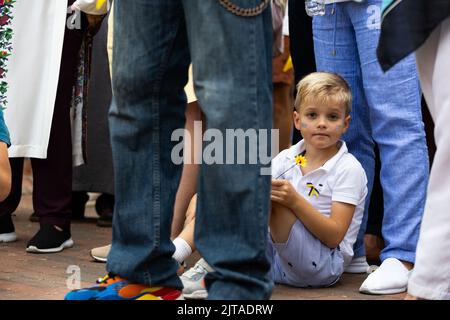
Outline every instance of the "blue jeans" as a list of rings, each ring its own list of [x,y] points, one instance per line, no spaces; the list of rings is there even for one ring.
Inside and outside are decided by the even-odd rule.
[[[173,164],[170,151],[179,141],[170,141],[174,129],[184,128],[186,99],[183,89],[187,82],[189,65],[192,59],[195,88],[198,100],[206,118],[207,128],[219,129],[225,138],[225,129],[268,129],[272,128],[271,71],[272,38],[270,9],[252,18],[239,17],[229,12],[216,1],[180,0],[116,0],[113,69],[113,88],[116,103],[110,112],[110,122],[116,185],[116,202],[113,226],[113,240],[107,267],[109,271],[135,282],[161,286],[181,288],[182,284],[176,273],[178,265],[172,257],[174,247],[169,237],[175,198],[183,166]],[[273,285],[267,275],[270,265],[265,253],[267,233],[270,186],[270,176],[260,176],[261,163],[236,165],[203,164],[200,169],[195,237],[197,249],[215,270],[205,279],[210,299],[268,299]],[[245,7],[258,6],[259,0],[240,0],[234,2]]]
[[[421,93],[414,55],[407,57],[387,73],[383,73],[377,61],[376,52],[380,31],[379,26],[381,0],[368,0],[359,5],[353,1],[327,5],[325,16],[313,18],[314,43],[317,67],[318,71],[331,71],[339,74],[345,78],[352,88],[353,100],[350,129],[344,136],[350,151],[362,163],[368,178],[368,193],[363,221],[355,247],[355,258],[365,255],[363,238],[367,221],[369,201],[374,179],[374,143],[378,144],[382,166],[380,176],[384,198],[384,213],[382,232],[386,246],[381,254],[381,260],[391,257],[414,263],[420,225],[423,213],[428,179],[429,163],[423,123],[421,113]]]

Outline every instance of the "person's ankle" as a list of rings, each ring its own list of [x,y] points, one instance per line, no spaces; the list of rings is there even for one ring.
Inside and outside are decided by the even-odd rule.
[[[15,232],[15,228],[13,223],[12,218],[10,214],[8,214],[0,217],[0,233],[10,233]]]

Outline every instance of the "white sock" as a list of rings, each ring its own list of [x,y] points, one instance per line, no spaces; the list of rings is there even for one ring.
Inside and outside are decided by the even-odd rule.
[[[192,249],[190,246],[184,239],[178,237],[172,241],[175,246],[175,251],[173,255],[173,258],[179,262],[180,264],[187,258],[192,254]]]

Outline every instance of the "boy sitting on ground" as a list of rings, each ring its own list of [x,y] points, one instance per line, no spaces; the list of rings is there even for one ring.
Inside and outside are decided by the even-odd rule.
[[[349,128],[351,105],[351,91],[346,81],[336,74],[320,72],[308,75],[298,85],[298,94],[295,102],[294,125],[302,134],[303,140],[276,156],[272,162],[272,189],[271,193],[272,207],[269,223],[270,227],[270,237],[268,245],[268,253],[272,260],[270,275],[275,282],[300,287],[322,287],[331,286],[339,280],[346,265],[351,262],[353,255],[353,247],[361,224],[367,190],[367,179],[361,164],[348,152],[345,142],[339,139]]]

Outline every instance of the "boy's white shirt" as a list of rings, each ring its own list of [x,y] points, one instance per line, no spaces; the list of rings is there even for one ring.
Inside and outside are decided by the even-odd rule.
[[[367,180],[365,172],[358,160],[348,152],[345,142],[341,141],[342,144],[337,154],[330,159],[321,167],[305,175],[303,175],[299,166],[296,166],[289,170],[278,179],[284,179],[290,181],[294,188],[309,202],[320,212],[330,217],[332,202],[341,202],[355,205],[355,211],[350,225],[343,240],[339,246],[344,258],[344,267],[348,265],[353,257],[353,244],[355,243],[363,217],[365,200],[367,193]],[[295,163],[294,157],[305,150],[304,139],[291,148],[284,150],[275,157],[272,161],[272,177],[276,178]],[[313,193],[310,196],[311,187],[306,186],[310,182],[318,191],[318,196]]]
[[[79,10],[85,13],[95,15],[101,15],[105,14],[109,11],[110,5],[110,0],[105,1],[101,7],[97,9],[97,0],[76,0],[73,5],[74,6]]]

